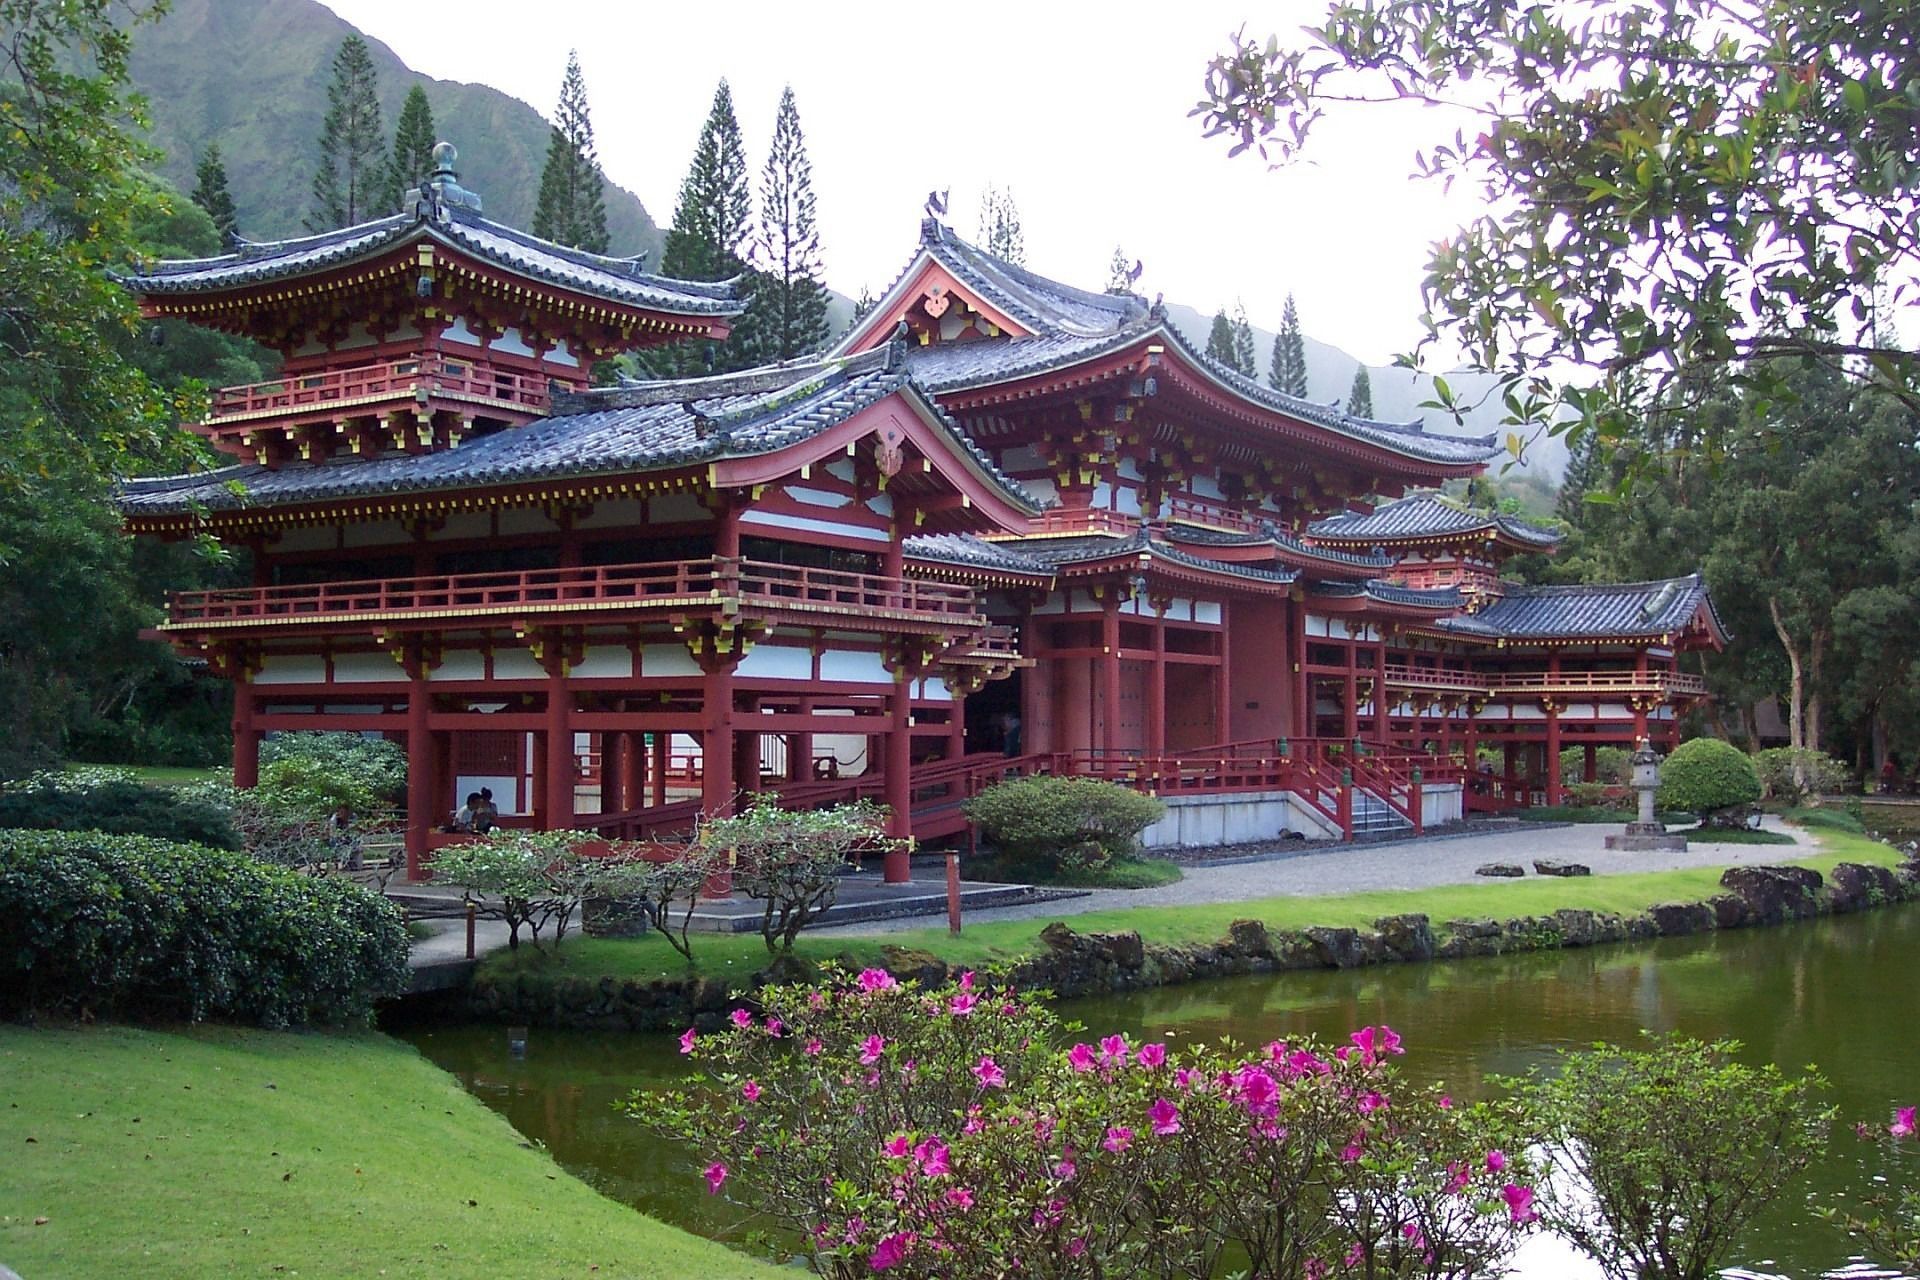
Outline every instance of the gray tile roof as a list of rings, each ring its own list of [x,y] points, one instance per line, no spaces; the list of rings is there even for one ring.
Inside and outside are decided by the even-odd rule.
[[[1308,536],[1317,539],[1389,543],[1397,539],[1498,530],[1521,542],[1544,547],[1556,546],[1563,537],[1558,533],[1502,514],[1468,511],[1431,494],[1417,494],[1380,506],[1370,513],[1347,513],[1319,521],[1309,527]]]
[[[1231,532],[1188,525],[1176,520],[1169,523],[1168,536],[1180,542],[1204,546],[1271,546],[1291,556],[1368,572],[1391,568],[1397,561],[1383,553],[1359,553],[1340,549],[1309,546],[1267,522],[1261,532]]]
[[[708,282],[681,281],[644,272],[638,259],[615,259],[557,245],[484,218],[469,208],[422,205],[416,213],[399,214],[323,234],[273,242],[243,243],[236,252],[214,258],[163,260],[120,278],[127,287],[147,295],[178,295],[225,290],[327,271],[423,240],[466,252],[503,270],[628,305],[677,314],[732,317],[745,310],[734,281]]]
[[[1695,573],[1685,577],[1637,583],[1540,586],[1505,584],[1505,596],[1491,601],[1470,619],[1476,626],[1510,639],[1598,636],[1653,637],[1680,632],[1704,606],[1715,628],[1725,633],[1701,574]]]
[[[1125,537],[1099,535],[1025,539],[1013,544],[1019,553],[1049,566],[1060,567],[1129,555],[1142,555],[1173,564],[1277,586],[1292,583],[1299,576],[1291,571],[1218,561],[1174,547],[1154,537],[1150,530],[1143,528]]]
[[[956,565],[1035,576],[1051,579],[1053,567],[1033,557],[1023,554],[1012,545],[987,541],[974,535],[960,534],[913,535],[905,540],[904,551],[907,559]]]
[[[1040,334],[1089,336],[1113,333],[1146,318],[1149,304],[1135,295],[1090,292],[1052,280],[997,257],[959,237],[937,219],[929,218],[922,222],[921,241],[923,249],[957,279],[999,310]]]
[[[1352,598],[1365,597],[1384,604],[1435,610],[1458,610],[1465,602],[1457,588],[1418,589],[1401,586],[1376,579],[1361,582],[1339,582],[1315,581],[1311,586],[1312,595],[1330,598]]]
[[[790,365],[680,383],[641,384],[575,395],[563,406],[573,411],[469,440],[435,453],[288,465],[275,469],[245,464],[211,472],[125,482],[116,498],[127,516],[178,514],[197,508],[214,511],[519,483],[531,480],[658,469],[773,452],[817,435],[895,392],[911,393],[1017,508],[1037,512],[1041,504],[991,462],[911,381],[892,346],[853,359]]]

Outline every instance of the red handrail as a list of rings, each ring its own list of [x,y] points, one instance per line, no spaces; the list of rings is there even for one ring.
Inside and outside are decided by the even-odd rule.
[[[548,377],[496,366],[484,361],[421,356],[350,367],[291,373],[270,381],[220,388],[213,393],[211,406],[213,419],[282,409],[303,409],[343,401],[386,396],[410,395],[419,389],[491,399],[541,411],[550,404]]]

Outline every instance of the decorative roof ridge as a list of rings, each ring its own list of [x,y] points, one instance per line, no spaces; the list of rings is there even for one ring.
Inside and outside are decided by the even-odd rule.
[[[523,229],[489,219],[475,210],[454,206],[447,208],[445,221],[424,216],[418,220],[429,225],[441,227],[473,226],[492,234],[500,235],[528,248],[640,284],[657,286],[673,291],[728,302],[740,300],[739,285],[748,277],[743,273],[715,281],[703,281],[667,276],[644,270],[648,252],[622,257],[600,254],[542,239]]]
[[[1071,301],[1113,314],[1118,328],[1125,328],[1131,321],[1151,314],[1146,300],[1132,293],[1116,294],[1086,290],[1046,276],[1003,258],[962,238],[937,219],[930,217],[922,220],[921,245],[951,268],[939,250],[950,246],[969,258],[965,265],[973,270],[997,273],[1017,289],[1051,291]],[[1042,327],[1095,336],[1101,331],[1035,314]],[[988,276],[988,284],[998,284]]]
[[[1323,559],[1336,563],[1347,563],[1356,567],[1387,568],[1396,563],[1394,558],[1377,549],[1366,553],[1354,552],[1308,545],[1285,531],[1276,530],[1273,539],[1277,545],[1291,552]]]
[[[564,393],[557,397],[555,407],[561,413],[596,412],[605,409],[636,408],[662,404],[689,404],[701,401],[783,392],[811,381],[825,382],[836,377],[847,379],[866,373],[899,370],[899,345],[890,343],[855,356],[827,358],[809,357],[725,373],[688,378],[624,380],[618,385]]]
[[[1589,593],[1596,594],[1609,591],[1621,592],[1704,585],[1704,574],[1696,569],[1690,574],[1667,578],[1618,583],[1531,584],[1514,581],[1502,581],[1506,598],[1524,597],[1573,596]]]
[[[127,477],[115,481],[110,489],[114,495],[129,495],[154,492],[163,492],[180,487],[181,482],[210,483],[225,477],[237,478],[243,473],[264,469],[254,463],[233,463],[210,470],[181,472],[160,476]]]
[[[150,274],[152,267],[162,266],[183,271],[246,261],[256,257],[320,247],[329,242],[341,242],[379,230],[397,232],[424,220],[408,213],[396,213],[349,226],[297,237],[266,241],[249,240],[236,234],[229,236],[228,242],[232,247],[228,253],[196,258],[143,259],[141,269],[115,274],[117,279],[136,278]]]

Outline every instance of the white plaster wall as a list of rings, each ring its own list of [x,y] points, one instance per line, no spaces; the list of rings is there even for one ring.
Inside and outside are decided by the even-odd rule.
[[[263,657],[261,670],[252,677],[253,684],[323,683],[326,678],[325,660],[319,655],[270,655]]]
[[[388,682],[407,679],[406,674],[391,654],[377,652],[336,654],[333,660],[333,677],[336,683]]]

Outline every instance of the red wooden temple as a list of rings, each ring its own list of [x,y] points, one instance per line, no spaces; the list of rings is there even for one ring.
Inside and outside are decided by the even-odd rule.
[[[444,815],[485,785],[509,821],[638,837],[674,831],[768,789],[795,806],[869,796],[889,804],[896,834],[929,841],[963,832],[965,796],[1012,772],[1091,773],[1162,793],[1173,811],[1149,836],[1159,845],[1417,827],[1483,809],[1561,800],[1561,751],[1651,739],[1672,743],[1681,711],[1705,693],[1677,656],[1724,640],[1702,580],[1542,588],[1502,580],[1507,557],[1551,550],[1556,536],[1511,518],[1469,512],[1424,491],[1482,471],[1494,447],[1281,395],[1210,362],[1144,300],[1066,287],[986,254],[929,219],[912,260],[872,311],[826,358],[715,377],[591,387],[595,361],[662,342],[723,338],[742,305],[731,286],[649,276],[638,263],[563,249],[485,219],[441,150],[441,169],[398,216],[311,238],[244,246],[220,259],[160,262],[128,280],[149,311],[256,337],[286,359],[279,379],[218,392],[201,432],[236,461],[219,471],[127,482],[119,498],[130,531],[173,539],[203,532],[251,552],[253,586],[174,596],[162,633],[235,684],[235,781],[252,784],[263,734],[304,728],[378,732],[407,745],[410,867],[423,874]],[[888,880],[908,878],[905,853],[888,859]]]

